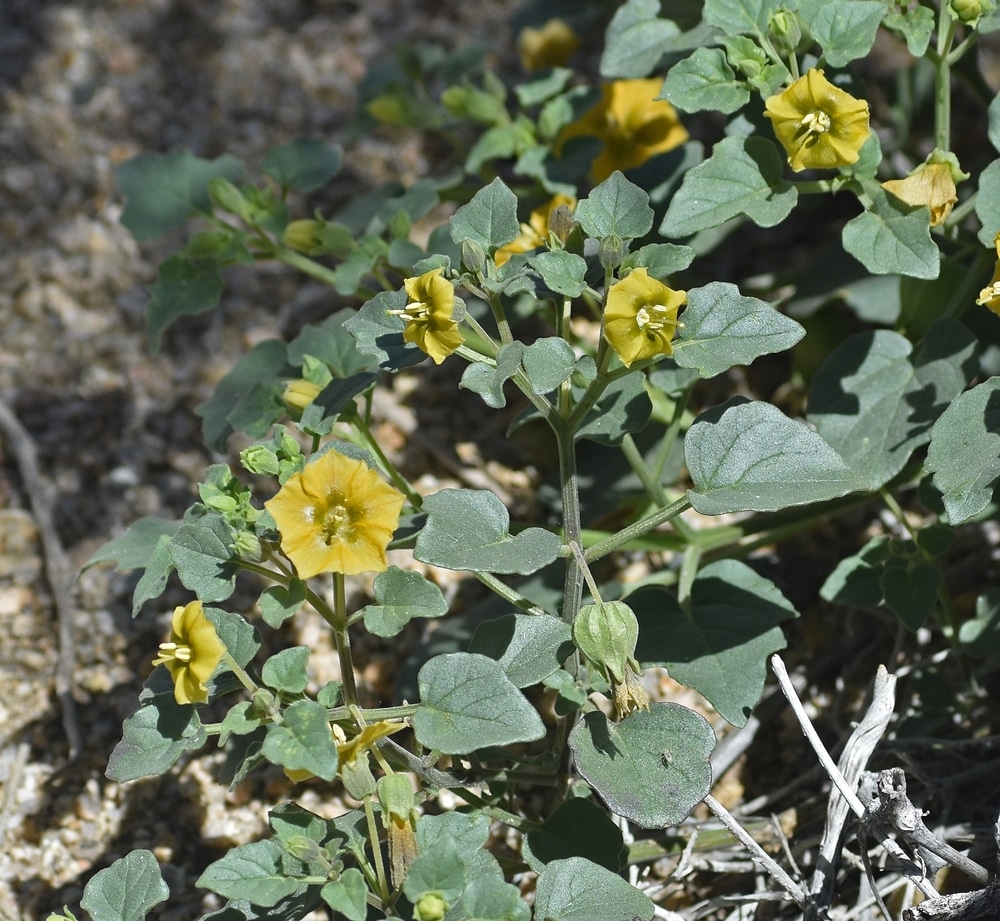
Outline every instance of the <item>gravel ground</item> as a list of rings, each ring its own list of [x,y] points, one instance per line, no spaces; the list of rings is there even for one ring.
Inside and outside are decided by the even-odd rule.
[[[510,0],[478,4],[400,0],[84,0],[80,2],[2,0],[0,21],[0,397],[21,421],[35,447],[59,535],[74,571],[99,547],[143,514],[181,515],[208,462],[193,409],[250,343],[288,331],[318,294],[290,272],[266,269],[234,274],[218,314],[185,322],[166,336],[161,356],[151,356],[143,337],[144,292],[167,245],[138,248],[118,220],[123,205],[112,180],[115,165],[140,152],[189,148],[204,158],[231,152],[253,168],[268,147],[308,134],[337,140],[353,114],[358,84],[370,63],[392,56],[403,41],[509,43]],[[56,615],[28,490],[19,473],[11,440],[0,438],[0,870],[0,918],[32,921],[65,904],[75,906],[88,877],[135,847],[152,847],[163,864],[172,890],[192,892],[193,874],[229,847],[260,834],[266,807],[282,794],[280,777],[226,792],[209,779],[207,764],[195,761],[179,776],[119,787],[103,778],[105,763],[136,697],[165,623],[162,611],[129,619],[132,579],[98,566],[77,580],[73,607],[75,654],[73,689],[84,750],[71,764],[53,679],[58,657]],[[406,182],[429,171],[425,155],[415,135],[369,137],[351,149],[342,179],[353,190],[390,177]],[[177,901],[161,917],[194,918],[203,905]],[[307,621],[293,641],[318,643],[323,634]],[[383,670],[376,652],[364,677],[377,687]],[[396,423],[406,428],[413,416],[396,405]],[[182,599],[163,598],[163,611]]]

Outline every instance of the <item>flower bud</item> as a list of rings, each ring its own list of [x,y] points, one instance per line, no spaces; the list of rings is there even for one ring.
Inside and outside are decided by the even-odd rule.
[[[272,449],[264,445],[258,444],[249,447],[240,452],[241,465],[249,472],[256,475],[273,476],[277,475],[279,471],[279,464],[277,456]]]
[[[801,41],[802,33],[798,19],[794,12],[784,9],[776,9],[769,16],[769,30],[773,41],[778,47],[793,51]]]
[[[442,921],[450,906],[437,892],[431,892],[425,894],[418,899],[414,907],[414,921]]]
[[[232,182],[222,177],[217,177],[210,180],[208,184],[208,189],[211,201],[222,210],[236,215],[247,221],[254,209],[252,204]]]
[[[614,232],[606,237],[602,238],[600,242],[598,257],[601,266],[607,270],[614,270],[620,265],[627,252],[627,246],[620,236]]]
[[[601,604],[584,606],[580,611],[573,626],[574,642],[585,657],[618,682],[624,682],[628,664],[633,657],[638,637],[638,625],[635,615],[627,605],[621,602],[606,602]]]
[[[322,387],[310,381],[302,379],[287,382],[282,399],[289,411],[297,416],[308,407],[322,391]]]
[[[462,263],[469,272],[478,275],[482,272],[486,262],[486,257],[483,248],[476,240],[466,239],[461,242],[461,253]]]
[[[259,539],[252,533],[248,531],[240,531],[235,537],[233,549],[237,557],[250,561],[259,561],[262,557],[262,548]]]
[[[973,24],[983,15],[984,11],[982,0],[950,0],[950,10],[955,17],[960,21],[966,24]]]
[[[322,222],[314,219],[300,219],[290,222],[285,228],[282,238],[282,242],[291,249],[307,254],[315,253],[322,245],[318,235],[324,226]]]

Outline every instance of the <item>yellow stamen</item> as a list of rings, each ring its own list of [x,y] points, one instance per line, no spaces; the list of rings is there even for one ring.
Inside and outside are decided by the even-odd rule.
[[[641,330],[647,330],[651,332],[658,332],[666,326],[675,326],[676,324],[668,318],[668,307],[657,304],[650,307],[642,306],[636,314],[636,323]]]
[[[822,110],[816,110],[805,115],[800,123],[800,128],[804,128],[807,134],[818,136],[830,130],[831,124],[831,116]]]

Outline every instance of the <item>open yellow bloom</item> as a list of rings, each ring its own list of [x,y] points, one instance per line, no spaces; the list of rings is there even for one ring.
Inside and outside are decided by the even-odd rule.
[[[985,288],[981,290],[980,295],[976,302],[979,305],[985,306],[1000,317],[1000,232],[995,237],[995,245],[997,252],[997,263],[990,284]]]
[[[930,226],[938,226],[946,220],[957,200],[956,181],[969,177],[960,170],[954,154],[941,152],[936,150],[904,179],[882,182],[883,188],[913,207],[926,206],[930,211]]]
[[[546,203],[533,210],[529,217],[529,223],[520,223],[520,232],[514,240],[497,249],[495,253],[495,262],[498,267],[508,261],[512,255],[528,252],[539,247],[548,245],[551,217],[556,208],[564,207],[570,211],[575,208],[576,198],[562,194],[557,194]]]
[[[544,68],[564,66],[572,54],[580,47],[581,41],[576,32],[563,20],[559,18],[549,19],[541,28],[524,27],[519,33],[517,43],[522,65],[527,72]]]
[[[333,450],[329,450],[290,478],[265,507],[273,517],[281,536],[281,549],[295,566],[299,576],[304,579],[326,571],[351,575],[368,571],[382,571],[387,568],[386,549],[397,526],[404,499],[403,494],[385,482],[362,461],[349,458]]]
[[[645,267],[639,267],[609,289],[604,316],[604,336],[626,367],[637,361],[672,353],[672,341],[677,325],[677,313],[687,300],[685,292],[675,291],[656,279],[650,278]]]
[[[438,364],[455,351],[464,342],[454,318],[456,299],[454,285],[443,277],[443,269],[438,268],[417,277],[406,279],[403,284],[409,301],[403,311],[392,311],[406,322],[406,326],[403,335],[405,341],[416,345]]]
[[[778,94],[765,101],[766,116],[771,119],[774,132],[786,152],[789,165],[796,172],[806,169],[829,169],[852,164],[858,160],[860,149],[870,135],[868,104],[833,85],[825,77],[822,70],[810,69],[807,73]]]
[[[560,143],[577,136],[595,136],[603,142],[603,149],[592,166],[591,177],[595,183],[603,181],[616,170],[624,171],[640,165],[656,155],[674,149],[688,140],[689,134],[682,124],[674,107],[668,102],[657,98],[663,84],[660,78],[615,81],[602,86],[602,99],[579,119],[565,128],[560,137]]]
[[[152,661],[154,666],[165,664],[174,682],[174,693],[177,704],[205,703],[208,699],[208,689],[206,683],[217,667],[226,651],[226,647],[218,637],[215,627],[206,616],[201,602],[196,600],[185,606],[177,606],[173,612],[170,642],[161,643],[158,656]]]

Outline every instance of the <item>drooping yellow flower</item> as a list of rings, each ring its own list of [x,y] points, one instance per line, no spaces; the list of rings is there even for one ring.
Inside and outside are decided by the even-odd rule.
[[[778,94],[765,101],[766,116],[771,119],[774,132],[786,152],[789,165],[796,172],[806,169],[829,169],[852,164],[858,160],[860,149],[870,135],[868,104],[840,89],[826,79],[822,70],[812,69]]]
[[[454,317],[457,300],[453,283],[443,277],[443,268],[438,268],[403,282],[408,301],[404,310],[392,312],[401,317],[406,324],[403,335],[405,341],[416,345],[439,364],[462,344],[463,340]]]
[[[576,32],[561,18],[552,18],[539,28],[525,27],[519,33],[517,43],[522,65],[527,72],[550,67],[560,67],[565,65],[572,54],[580,47],[581,41]]]
[[[323,390],[320,385],[305,379],[289,380],[282,395],[282,400],[289,411],[298,416],[308,407]]]
[[[992,279],[989,285],[985,288],[981,290],[980,295],[976,302],[979,305],[985,306],[1000,317],[1000,233],[998,233],[994,241],[997,253],[997,261]]]
[[[603,142],[603,149],[592,165],[591,178],[595,183],[603,181],[616,170],[624,171],[640,165],[656,155],[674,149],[688,140],[689,134],[680,121],[676,110],[669,102],[657,98],[663,84],[661,79],[652,78],[614,81],[602,87],[602,99],[579,119],[566,127],[560,137],[560,144],[575,136],[595,136]]]
[[[672,341],[677,325],[677,315],[680,307],[686,303],[686,292],[675,291],[656,279],[650,278],[645,267],[639,267],[609,289],[604,314],[604,336],[627,368],[634,362],[672,353]]]
[[[170,641],[160,644],[158,656],[153,660],[153,666],[165,664],[174,682],[174,693],[177,704],[205,703],[208,699],[207,680],[211,677],[226,651],[226,647],[219,638],[214,625],[207,619],[201,602],[196,600],[185,606],[177,606],[173,613]]]
[[[274,519],[281,536],[281,549],[295,566],[299,576],[304,579],[326,571],[350,575],[370,571],[382,571],[387,568],[386,549],[397,526],[404,499],[403,494],[385,482],[362,461],[349,458],[333,450],[329,450],[286,481],[280,491],[264,505]]]
[[[348,741],[342,727],[335,723],[331,725],[331,732],[338,751],[338,762],[342,769],[344,765],[348,765],[357,760],[358,756],[369,751],[381,739],[406,728],[405,724],[401,722],[379,721],[362,729],[359,733]],[[316,776],[308,769],[295,769],[283,768],[285,775],[294,783],[299,783]]]
[[[497,249],[495,253],[496,266],[501,266],[509,260],[512,255],[528,252],[539,247],[548,245],[550,225],[553,213],[556,209],[562,207],[572,211],[576,204],[576,198],[562,194],[557,194],[548,201],[531,212],[528,223],[521,223],[519,235],[512,241]]]
[[[914,207],[925,206],[930,209],[930,226],[938,226],[946,220],[957,200],[956,182],[968,178],[968,174],[962,172],[953,153],[934,150],[926,160],[903,179],[883,182],[882,187],[906,203]]]

